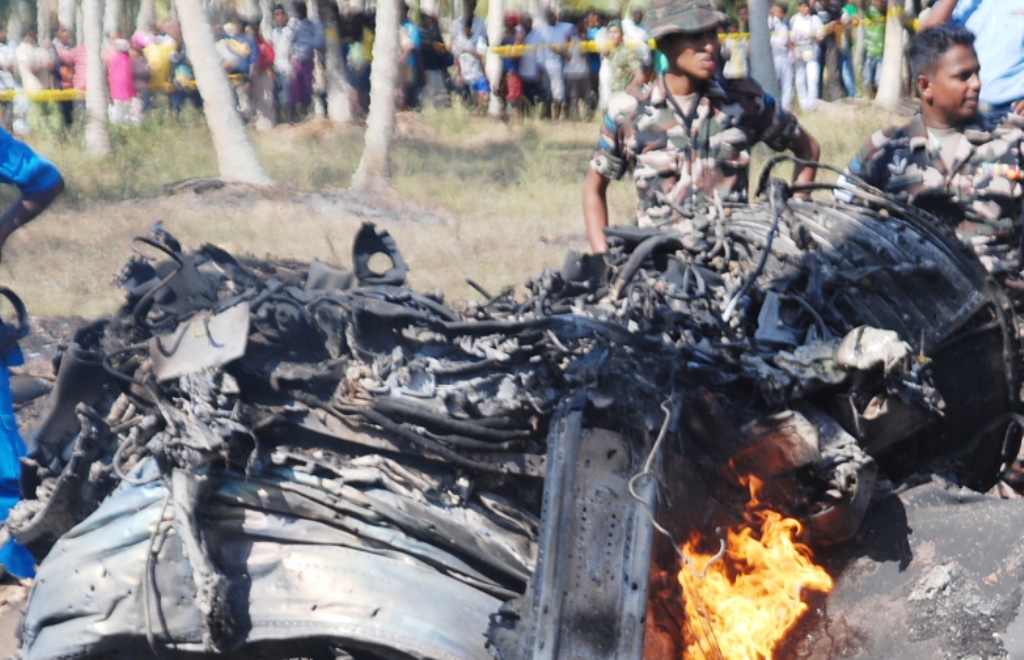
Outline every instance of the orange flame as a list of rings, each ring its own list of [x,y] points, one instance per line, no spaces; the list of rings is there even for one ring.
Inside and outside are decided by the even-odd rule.
[[[795,540],[802,533],[802,525],[796,520],[762,508],[758,495],[762,482],[751,476],[749,480],[751,499],[747,514],[748,522],[736,530],[728,530],[725,556],[708,567],[706,578],[700,579],[686,566],[678,575],[685,599],[687,647],[683,658],[698,660],[768,660],[779,643],[809,607],[801,598],[805,590],[829,593],[833,586],[833,580],[824,569],[814,564],[811,549]],[[698,551],[699,538],[694,536],[682,548],[690,559],[699,573],[715,555]]]

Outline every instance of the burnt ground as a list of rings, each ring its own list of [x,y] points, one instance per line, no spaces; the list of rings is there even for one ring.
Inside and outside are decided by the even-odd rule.
[[[1001,659],[1024,660],[1024,616],[1018,616],[1024,590],[1024,500],[992,497],[951,486],[935,476],[886,496],[874,505],[855,539],[843,545],[818,551],[817,558],[836,579],[835,591],[827,597],[812,597],[812,609],[775,656],[789,660],[824,660],[834,658],[980,660]],[[69,342],[80,320],[71,318],[32,318],[32,333],[21,343],[27,365],[14,371],[34,378],[53,380],[52,360],[60,345]],[[18,651],[17,631],[31,581],[0,583],[0,659]],[[35,422],[45,396],[16,410],[23,433]]]

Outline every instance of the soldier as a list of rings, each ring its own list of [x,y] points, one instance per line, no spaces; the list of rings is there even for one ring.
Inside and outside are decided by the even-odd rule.
[[[1020,144],[1024,136],[1024,118],[1011,114],[994,126],[985,124],[978,113],[981,86],[973,33],[956,24],[943,24],[920,32],[910,43],[909,58],[920,96],[920,111],[905,127],[885,129],[872,135],[847,167],[847,172],[874,186],[929,211],[950,222],[963,242],[972,246],[987,269],[1010,287],[1021,288],[1020,276],[1021,166]],[[841,199],[847,194],[840,190],[836,195]]]
[[[717,194],[725,202],[746,202],[751,146],[760,141],[777,150],[791,149],[801,160],[818,161],[818,142],[751,79],[725,80],[717,72],[716,55],[719,45],[717,29],[722,17],[707,0],[656,1],[649,12],[657,47],[667,60],[667,71],[659,76],[639,98],[623,93],[612,98],[584,185],[584,216],[590,246],[596,255],[608,251],[603,231],[608,223],[606,193],[609,181],[632,169],[638,197],[637,222],[642,227],[671,227],[684,231],[688,224],[686,207],[707,202]],[[796,167],[795,182],[808,183],[814,179],[813,167]]]

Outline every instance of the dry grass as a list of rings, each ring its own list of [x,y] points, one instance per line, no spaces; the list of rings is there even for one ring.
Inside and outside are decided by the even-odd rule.
[[[597,134],[597,124],[553,124],[530,121],[512,127],[453,110],[401,116],[394,158],[394,197],[366,200],[344,193],[362,148],[360,130],[315,123],[283,128],[255,138],[259,153],[270,174],[285,187],[265,194],[241,190],[163,196],[163,185],[186,178],[216,175],[216,159],[204,128],[197,117],[186,117],[180,125],[168,116],[159,116],[142,128],[117,131],[115,156],[98,163],[82,153],[80,134],[37,136],[31,142],[62,169],[70,185],[58,207],[16,234],[7,245],[0,268],[2,283],[19,291],[36,314],[94,316],[114,309],[120,297],[112,282],[129,253],[129,240],[158,219],[189,246],[212,241],[232,251],[348,263],[350,242],[361,221],[373,220],[393,233],[412,267],[411,284],[418,289],[440,287],[455,299],[477,296],[463,281],[469,276],[493,291],[522,281],[546,267],[560,265],[568,248],[585,249],[579,187]],[[873,110],[850,106],[833,108],[807,117],[805,122],[822,144],[824,160],[843,165],[867,134],[892,120]],[[634,201],[630,184],[621,182],[610,189],[611,214],[614,222],[629,223]]]

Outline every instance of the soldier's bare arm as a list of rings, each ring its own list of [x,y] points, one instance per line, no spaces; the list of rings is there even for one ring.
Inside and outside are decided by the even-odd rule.
[[[920,31],[945,23],[949,21],[956,6],[958,0],[938,0],[932,7],[926,16],[920,21],[919,30]]]
[[[802,160],[817,162],[820,156],[820,146],[816,139],[806,129],[802,129],[797,137],[792,144],[791,148],[795,156]],[[800,166],[795,168],[794,173],[794,184],[805,184],[813,182],[816,174],[816,168],[809,166]]]
[[[610,180],[591,169],[586,175],[583,188],[583,207],[585,224],[588,240],[593,254],[602,254],[608,251],[607,241],[603,229],[608,226],[607,191]]]

